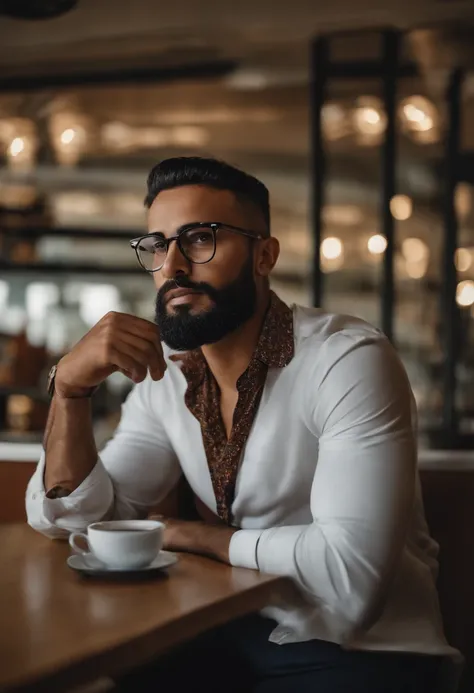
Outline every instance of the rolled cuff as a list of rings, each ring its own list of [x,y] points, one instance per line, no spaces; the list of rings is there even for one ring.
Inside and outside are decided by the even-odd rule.
[[[92,522],[104,519],[113,508],[114,496],[112,483],[99,457],[91,472],[78,487],[67,497],[51,499],[46,497],[44,482],[45,456],[43,455],[28,486],[26,497],[26,505],[29,524],[36,529],[53,538],[61,536],[70,531],[80,531]]]
[[[299,525],[297,526],[284,526],[267,529],[262,532],[262,536],[258,545],[257,556],[257,561],[262,572],[279,575],[285,575],[293,577],[297,577],[298,571],[295,559],[295,551],[296,545],[303,531],[308,527]]]
[[[242,567],[257,570],[259,569],[257,558],[257,548],[260,537],[265,530],[245,529],[237,531],[232,537],[229,548],[229,559],[232,566],[237,567]]]

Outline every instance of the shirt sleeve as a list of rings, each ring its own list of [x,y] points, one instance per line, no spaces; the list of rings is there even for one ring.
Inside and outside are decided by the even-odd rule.
[[[45,456],[44,453],[27,488],[26,503],[28,522],[33,528],[52,538],[62,538],[72,531],[82,531],[88,524],[105,519],[133,519],[146,516],[148,510],[162,500],[177,483],[181,473],[179,463],[159,416],[153,409],[150,388],[160,384],[148,379],[136,386],[123,405],[121,420],[114,436],[102,451],[91,473],[74,492],[63,498],[47,499],[44,484]]]
[[[234,535],[230,547],[230,559],[233,564],[259,569],[264,572],[292,577],[307,600],[317,607],[335,641],[341,642],[372,624],[378,616],[403,548],[414,502],[416,475],[416,439],[413,420],[413,398],[405,371],[390,343],[383,336],[372,338],[340,333],[329,338],[323,346],[308,381],[307,395],[304,406],[308,426],[319,441],[319,452],[310,500],[313,523],[307,526],[284,526],[261,530],[241,530]]]

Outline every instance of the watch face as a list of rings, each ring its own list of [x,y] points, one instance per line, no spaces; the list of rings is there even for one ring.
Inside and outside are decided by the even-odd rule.
[[[51,369],[48,376],[47,390],[49,395],[52,397],[54,394],[54,389],[55,379],[57,367],[55,364]]]

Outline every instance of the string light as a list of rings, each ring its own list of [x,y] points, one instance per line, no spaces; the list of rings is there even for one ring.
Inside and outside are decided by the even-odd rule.
[[[433,126],[433,119],[428,115],[414,105],[412,104],[407,104],[404,108],[404,113],[408,121],[409,121],[418,129],[422,131],[431,129]]]
[[[426,132],[434,128],[437,117],[437,112],[435,107],[429,100],[422,96],[418,95],[414,95],[404,100],[401,104],[400,113],[406,129],[416,132]]]
[[[27,118],[12,118],[0,121],[0,141],[5,149],[7,160],[10,168],[29,170],[33,168],[35,163],[38,146],[38,140],[35,123]]]
[[[354,115],[355,127],[362,135],[379,135],[383,133],[385,128],[385,123],[380,113],[374,107],[361,107],[356,109]]]
[[[405,269],[408,276],[413,279],[420,279],[425,276],[428,268],[428,262],[427,258],[419,259],[418,260],[406,261]]]
[[[346,133],[346,114],[342,106],[336,103],[328,103],[323,106],[321,112],[322,128],[325,137],[330,141],[334,141],[343,137]]]
[[[391,198],[390,203],[390,210],[393,217],[399,221],[404,221],[410,218],[412,214],[413,208],[413,204],[411,199],[408,195],[397,194]]]
[[[324,239],[321,245],[321,252],[322,256],[328,260],[334,260],[338,258],[342,255],[343,251],[343,247],[342,242],[339,238],[335,237],[329,237]]]
[[[379,255],[384,253],[387,247],[387,241],[384,235],[378,234],[374,234],[368,239],[367,246],[369,253],[373,255]]]
[[[465,280],[460,282],[457,286],[456,295],[456,301],[460,307],[466,307],[470,306],[474,304],[474,281],[470,280]]]
[[[455,252],[455,265],[458,272],[465,272],[472,266],[473,258],[470,250],[466,248],[458,248]]]
[[[19,155],[25,148],[25,144],[23,138],[19,137],[15,137],[11,143],[8,152],[10,156],[15,157]]]
[[[376,144],[385,130],[387,125],[387,118],[383,108],[382,102],[377,97],[369,96],[362,96],[357,99],[356,107],[353,111],[353,126],[357,136],[357,143],[364,145],[369,145]]]
[[[468,216],[471,210],[472,205],[471,190],[471,186],[466,183],[458,183],[455,190],[454,203],[456,211],[460,218],[464,219]]]
[[[60,140],[63,145],[67,145],[71,143],[74,139],[76,136],[76,131],[72,128],[68,128],[62,132],[60,136]]]
[[[429,250],[426,244],[421,239],[413,237],[403,240],[402,245],[402,252],[407,261],[414,263],[423,261],[427,259],[429,255]]]
[[[439,116],[438,111],[434,104],[423,96],[415,95],[401,101],[398,112],[402,128],[405,133],[417,142],[421,144],[430,144],[438,141],[440,137]]]
[[[320,259],[321,265],[322,272],[333,272],[341,268],[344,262],[344,250],[342,241],[336,237],[329,237],[324,239],[321,245],[321,255]]]
[[[81,114],[66,111],[62,112],[53,113],[50,118],[49,125],[50,136],[57,161],[62,165],[67,166],[71,166],[76,164],[87,149],[91,127],[89,119]]]

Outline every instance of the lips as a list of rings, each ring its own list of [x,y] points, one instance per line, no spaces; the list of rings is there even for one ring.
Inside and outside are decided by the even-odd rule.
[[[165,304],[176,298],[187,295],[192,294],[198,295],[202,292],[187,288],[179,288],[181,289],[176,289],[168,291],[165,296]]]

